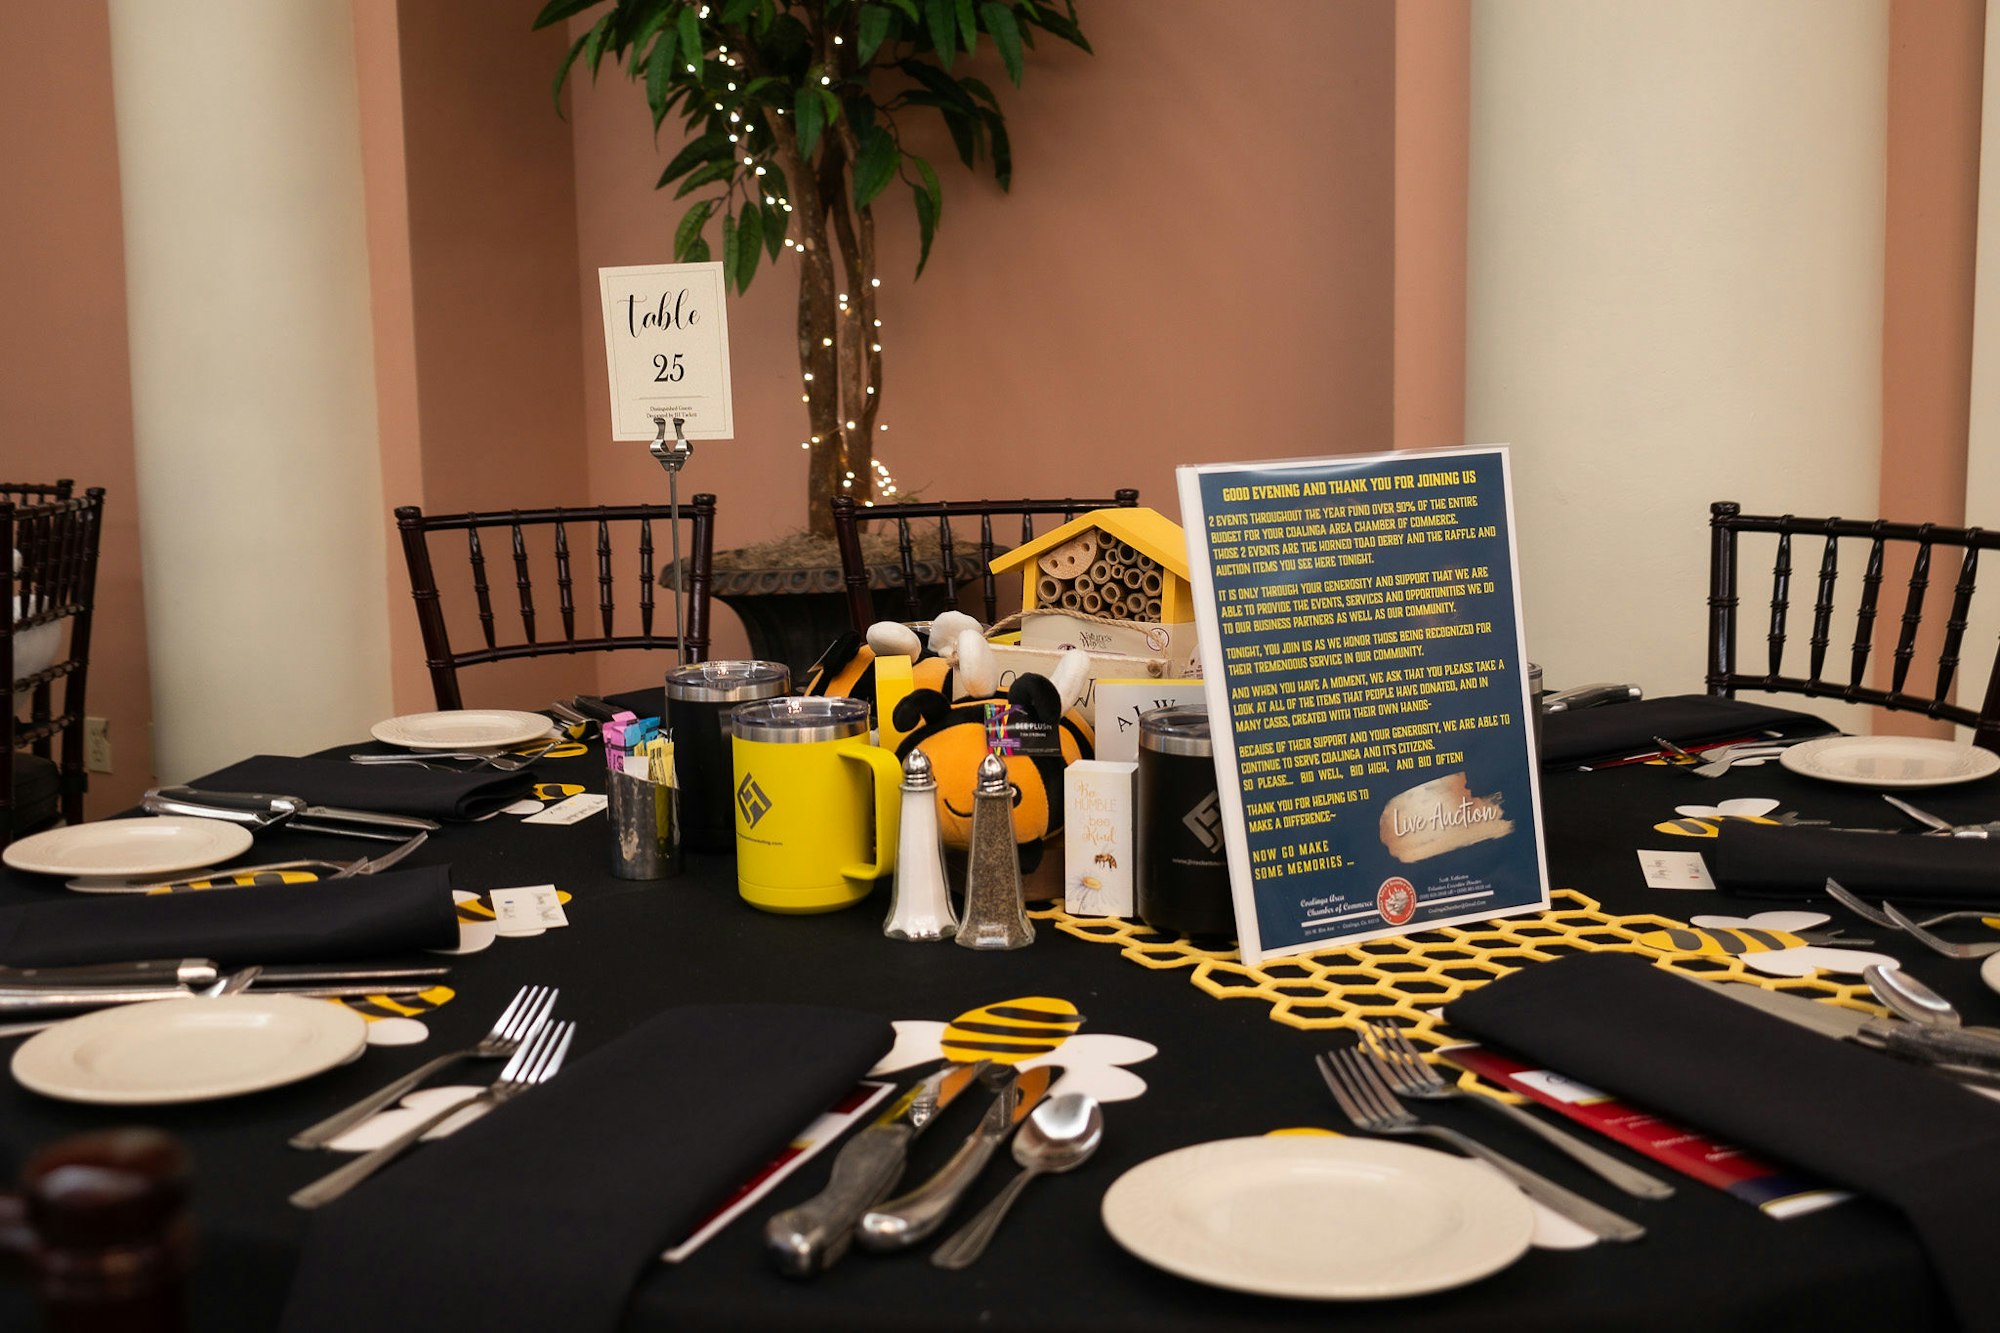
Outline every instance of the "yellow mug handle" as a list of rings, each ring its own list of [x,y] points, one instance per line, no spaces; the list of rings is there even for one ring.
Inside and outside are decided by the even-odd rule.
[[[892,752],[855,738],[838,744],[835,750],[843,759],[858,763],[869,770],[873,788],[875,863],[856,863],[843,867],[840,872],[862,894],[867,893],[878,878],[893,872],[900,829],[900,800],[901,766]]]

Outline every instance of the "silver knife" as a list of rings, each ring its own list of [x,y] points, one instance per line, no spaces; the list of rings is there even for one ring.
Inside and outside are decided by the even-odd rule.
[[[215,960],[190,958],[140,961],[124,963],[14,969],[0,966],[0,991],[47,987],[65,989],[95,986],[126,986],[153,983],[198,988],[214,984],[224,971]],[[448,965],[390,966],[311,965],[272,965],[263,967],[256,981],[267,985],[297,982],[319,982],[435,979],[450,974]]]
[[[2000,1039],[1964,1030],[1875,1018],[1863,1013],[1744,983],[1720,982],[1708,984],[1729,998],[1824,1035],[1880,1050],[1921,1064],[1962,1066],[1989,1073],[2000,1073]]]
[[[948,1065],[911,1086],[872,1124],[844,1144],[834,1162],[827,1187],[814,1198],[771,1216],[764,1231],[767,1251],[780,1271],[791,1277],[810,1277],[837,1262],[848,1250],[859,1217],[893,1190],[903,1171],[911,1143],[991,1062],[983,1060],[972,1063]]]
[[[114,986],[39,989],[0,986],[0,1014],[19,1014],[50,1010],[80,1011],[132,1003],[200,997],[197,991],[176,985],[120,987]],[[286,994],[315,998],[333,998],[384,995],[393,997],[419,994],[429,986],[420,980],[399,980],[382,983],[361,982],[271,986],[260,991],[261,995]]]
[[[180,813],[263,826],[289,821],[300,827],[307,827],[298,821],[311,820],[411,831],[437,831],[443,826],[432,820],[372,811],[312,805],[297,797],[264,793],[208,791],[188,786],[158,788],[148,792],[142,806],[156,813]]]
[[[861,1246],[873,1252],[889,1252],[910,1247],[934,1233],[969,1189],[1002,1142],[1043,1097],[1057,1069],[1043,1066],[1023,1071],[1009,1071],[982,1120],[958,1151],[928,1180],[919,1187],[868,1211],[857,1224]]]

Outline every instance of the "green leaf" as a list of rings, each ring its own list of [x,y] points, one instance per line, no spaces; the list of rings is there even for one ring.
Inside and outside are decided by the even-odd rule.
[[[763,239],[763,211],[760,205],[750,204],[743,209],[736,230],[738,261],[734,271],[739,292],[747,292],[762,255]]]
[[[857,39],[857,61],[864,65],[873,57],[889,34],[894,16],[892,11],[879,4],[864,4],[860,10]]]
[[[954,58],[956,38],[953,0],[924,0],[925,24],[942,65],[948,70]]]
[[[907,158],[915,167],[920,177],[923,190],[927,192],[937,206],[937,211],[941,216],[942,202],[942,194],[939,178],[930,163],[922,157],[911,154]]]
[[[567,55],[559,67],[553,84],[552,95],[559,114],[560,112],[560,97],[568,76],[589,37],[587,32],[572,44]]]
[[[697,236],[695,240],[685,253],[676,255],[679,262],[694,263],[706,263],[711,261],[712,255],[708,244],[704,238]]]
[[[673,79],[678,32],[670,28],[662,31],[652,49],[647,66],[647,98],[653,114],[653,128],[657,132],[668,110],[669,89]]]
[[[825,105],[817,95],[817,88],[812,85],[798,89],[794,109],[799,157],[803,160],[811,158],[825,124]]]
[[[940,211],[939,205],[932,195],[923,188],[913,185],[912,189],[915,208],[920,228],[920,257],[914,274],[920,277],[927,262],[934,237]]]
[[[959,36],[967,53],[975,51],[978,31],[977,21],[975,14],[974,0],[955,0],[957,25]]]
[[[703,200],[691,206],[678,225],[674,241],[674,252],[677,260],[684,262],[697,262],[692,257],[693,249],[699,244],[705,259],[707,248],[701,233],[714,207],[713,200]]]
[[[755,5],[756,0],[731,0],[722,10],[721,21],[724,25],[733,26],[741,23]]]
[[[723,133],[717,131],[707,133],[686,144],[670,161],[661,174],[655,188],[659,188],[702,162],[734,158],[734,149]]]
[[[789,216],[778,206],[766,206],[764,210],[764,244],[770,258],[774,261],[780,256],[789,223]]]
[[[968,76],[958,80],[960,88],[982,101],[997,112],[1000,108],[997,98],[989,86],[982,80]]]
[[[531,29],[536,30],[558,23],[587,9],[600,2],[600,0],[549,0],[534,21]]]
[[[677,18],[680,55],[683,64],[695,67],[691,76],[697,82],[701,81],[705,47],[696,8],[691,5],[684,5]]]
[[[979,109],[960,82],[927,62],[921,60],[909,59],[898,62],[898,68],[928,89],[966,114],[979,115]]]
[[[1010,189],[1012,171],[1011,148],[1003,117],[997,113],[988,112],[985,118],[987,128],[989,132],[996,180],[1004,191]]]
[[[605,49],[606,39],[610,32],[615,12],[607,14],[596,23],[587,35],[584,51],[585,58],[589,61],[594,79],[598,72]]]
[[[731,177],[737,166],[732,158],[705,163],[695,169],[677,189],[674,197],[678,199],[705,185]]]
[[[842,109],[842,103],[829,88],[821,87],[817,89],[822,106],[826,123],[830,125],[839,119]]]
[[[920,24],[922,20],[917,7],[916,0],[887,0],[891,5],[900,12],[913,24]]]
[[[854,205],[857,210],[864,208],[894,179],[901,155],[890,135],[878,126],[871,125],[864,130],[859,138],[857,157],[853,169],[853,185]]]
[[[958,113],[948,108],[940,108],[942,114],[958,155],[966,168],[973,168],[976,162],[979,142],[979,121],[975,118]]]
[[[1023,75],[1023,55],[1020,31],[1011,10],[1007,6],[989,1],[980,10],[1012,82],[1019,88]]]
[[[740,234],[735,218],[725,212],[722,224],[722,254],[723,276],[725,287],[733,281],[738,269],[740,257]]]

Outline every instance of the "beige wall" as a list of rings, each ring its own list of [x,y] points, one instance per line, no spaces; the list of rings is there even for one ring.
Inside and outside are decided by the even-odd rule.
[[[13,55],[13,72],[0,83],[0,178],[7,182],[8,203],[0,216],[0,364],[0,474],[5,480],[51,482],[64,475],[108,492],[87,707],[110,722],[115,771],[93,775],[85,809],[93,818],[132,804],[150,783],[152,711],[140,577],[139,525],[132,451],[131,393],[125,335],[125,279],[107,11],[104,0],[79,0],[59,6],[0,5],[0,49]]]
[[[1602,679],[1639,680],[1652,695],[1700,690],[1704,667],[1708,504],[1733,498],[1753,512],[1872,514],[1881,473],[1884,183],[1887,2],[1687,0],[1673,5],[1594,4],[1571,0],[1480,0],[1473,16],[1467,423],[1473,437],[1514,444],[1528,641],[1552,688]]]

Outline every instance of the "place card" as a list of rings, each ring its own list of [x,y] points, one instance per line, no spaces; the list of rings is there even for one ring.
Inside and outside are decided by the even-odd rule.
[[[599,270],[611,403],[612,439],[636,441],[656,439],[658,418],[668,421],[667,439],[673,439],[672,420],[680,417],[686,439],[733,438],[733,417],[723,265],[715,263],[606,267]]]
[[[551,884],[490,890],[488,897],[494,909],[497,935],[510,937],[538,935],[549,929],[567,926],[568,922],[555,886]]]
[[[566,825],[573,824],[605,810],[608,804],[608,796],[600,793],[578,793],[522,820],[523,824],[543,824]]]
[[[1537,772],[1529,748],[1530,701],[1514,543],[1512,488],[1505,448],[1478,447],[1177,468],[1238,940],[1244,963],[1548,907],[1548,889]]]
[[[1690,891],[1715,891],[1716,887],[1700,852],[1651,851],[1642,849],[1637,852],[1647,885],[1651,888]]]
[[[1134,838],[1136,761],[1081,760],[1064,769],[1065,851],[1065,908],[1071,915],[1093,917],[1131,917],[1134,913],[1135,842]]]

